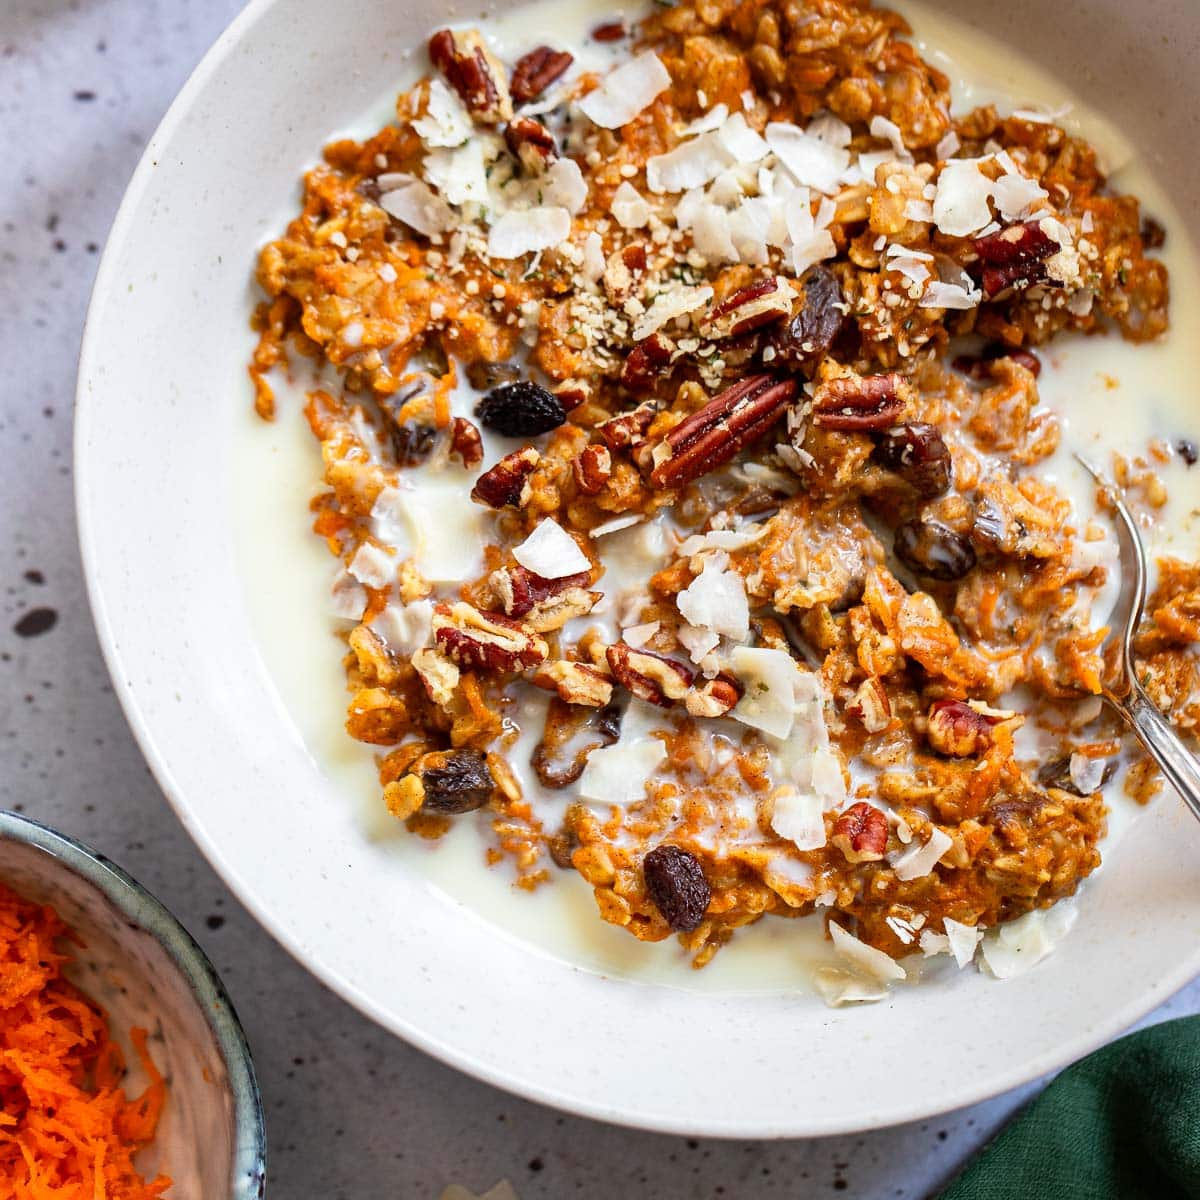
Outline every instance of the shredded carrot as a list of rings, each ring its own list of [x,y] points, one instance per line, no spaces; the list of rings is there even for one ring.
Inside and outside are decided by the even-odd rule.
[[[77,940],[52,907],[30,903],[0,883],[0,1196],[21,1200],[155,1200],[171,1185],[164,1175],[147,1182],[132,1163],[134,1154],[153,1139],[166,1095],[165,1083],[147,1051],[145,1029],[132,1029],[130,1038],[151,1082],[141,1096],[131,1101],[120,1086],[126,1065],[119,1046],[110,1039],[106,1013],[65,978],[62,970],[69,960],[63,945]]]

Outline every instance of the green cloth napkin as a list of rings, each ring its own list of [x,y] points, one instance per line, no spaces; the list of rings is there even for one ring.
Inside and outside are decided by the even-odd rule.
[[[982,1150],[938,1200],[1192,1200],[1200,1197],[1200,1015],[1159,1024],[1118,1040],[1065,1070]]]

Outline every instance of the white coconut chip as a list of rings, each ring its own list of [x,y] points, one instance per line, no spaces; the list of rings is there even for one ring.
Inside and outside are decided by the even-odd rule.
[[[491,257],[499,259],[512,259],[558,246],[569,237],[571,226],[571,218],[567,208],[555,206],[508,212],[499,218],[489,231],[487,253]]]
[[[719,103],[680,131],[682,137],[696,136],[719,128],[727,120],[729,113],[728,106],[723,103]]]
[[[817,795],[800,791],[789,785],[783,785],[775,789],[772,796],[773,804],[771,827],[781,837],[788,839],[801,851],[818,849],[826,844],[826,834],[821,800]]]
[[[614,194],[610,208],[614,218],[624,229],[638,229],[648,224],[652,211],[650,205],[636,188],[626,179],[618,188]]]
[[[359,582],[371,588],[380,589],[389,585],[394,578],[398,562],[396,558],[380,547],[370,542],[363,542],[348,565],[348,571]]]
[[[961,147],[961,142],[955,130],[950,130],[939,142],[934,150],[938,159],[943,161],[952,158]]]
[[[639,514],[634,514],[614,518],[596,526],[589,531],[589,535],[594,538],[607,536],[629,528],[642,522],[645,518]]]
[[[921,932],[918,943],[925,957],[933,957],[938,955],[952,953],[948,936],[930,929],[926,929]]]
[[[594,229],[586,235],[583,248],[583,263],[582,270],[585,277],[592,282],[596,282],[601,279],[606,268],[606,262],[603,250],[603,244],[601,236]]]
[[[764,138],[747,123],[743,114],[739,112],[729,117],[716,132],[719,141],[734,161],[740,164],[756,164],[769,154],[770,147]]]
[[[835,922],[830,921],[828,927],[835,950],[857,971],[871,980],[882,983],[886,983],[906,979],[906,972],[901,965],[885,953],[862,942]]]
[[[1077,910],[1070,901],[1060,901],[1048,910],[1034,910],[1015,920],[1001,925],[988,932],[982,942],[983,959],[989,971],[998,979],[1008,979],[1022,974],[1047,956],[1070,930],[1077,916]]]
[[[475,136],[458,148],[433,150],[425,156],[423,170],[426,180],[440,192],[445,201],[453,205],[472,203],[487,205],[489,198],[487,172],[485,157],[485,139]]]
[[[892,121],[880,115],[872,116],[869,126],[869,131],[872,137],[890,142],[896,158],[902,161],[912,162],[912,156],[905,144],[899,127]]]
[[[555,207],[560,205],[573,215],[579,212],[588,200],[588,185],[577,162],[569,157],[564,157],[557,160],[548,167],[539,184],[539,206]]]
[[[433,603],[428,600],[417,600],[407,604],[393,603],[386,606],[374,619],[369,626],[384,642],[393,653],[405,657],[410,657],[429,643],[432,632]]]
[[[886,985],[876,981],[864,979],[858,975],[838,968],[822,967],[814,973],[813,982],[822,998],[829,1007],[840,1007],[848,1004],[877,1002],[887,998],[890,993]]]
[[[1069,759],[1069,773],[1071,780],[1081,795],[1091,795],[1098,791],[1103,781],[1106,764],[1104,758],[1096,758],[1074,752]]]
[[[974,288],[969,290],[958,284],[932,279],[927,285],[917,306],[923,308],[941,308],[949,310],[967,310],[977,307],[982,298],[982,293]]]
[[[426,115],[413,121],[412,126],[428,147],[457,147],[469,138],[474,128],[471,117],[457,95],[438,78],[433,78],[429,84],[428,103]]]
[[[965,968],[974,958],[980,940],[983,934],[982,929],[961,923],[949,918],[943,918],[943,924],[949,950],[954,956],[959,968]]]
[[[677,638],[687,651],[693,663],[699,665],[720,643],[720,636],[711,630],[698,628],[686,624],[679,627],[676,633]]]
[[[1035,208],[1048,199],[1048,192],[1034,180],[1016,172],[1003,174],[993,185],[993,197],[1002,217],[1007,221],[1016,221],[1026,218]]]
[[[849,164],[849,151],[820,137],[812,135],[790,123],[772,122],[766,126],[765,139],[777,157],[800,185],[813,188],[828,195],[836,195],[842,178]]]
[[[671,84],[670,74],[654,52],[648,51],[621,65],[602,80],[599,86],[582,98],[577,107],[595,124],[606,129],[619,128],[632,120]]]
[[[662,625],[659,621],[653,621],[623,628],[621,636],[624,643],[636,649],[642,649],[657,633]]]
[[[713,288],[707,285],[695,287],[680,285],[658,293],[647,311],[640,317],[633,330],[634,341],[640,341],[677,317],[684,316],[708,304],[714,295]]]
[[[727,558],[713,555],[706,559],[701,572],[688,587],[678,593],[676,601],[679,612],[691,625],[707,629],[736,641],[743,641],[749,636],[749,607],[744,583],[741,574],[727,568]]]
[[[422,181],[413,181],[397,189],[381,193],[378,204],[389,214],[424,236],[429,237],[443,233],[451,227],[455,220],[455,215],[445,200]]]
[[[645,799],[646,782],[667,757],[666,747],[660,739],[650,736],[627,738],[623,729],[623,735],[616,745],[594,749],[588,754],[585,768],[579,779],[578,792],[586,799],[604,803],[620,804],[636,802]]]
[[[838,758],[830,749],[818,748],[813,752],[810,771],[811,785],[826,809],[840,808],[847,798],[845,779]]]
[[[734,719],[784,740],[791,734],[796,718],[796,685],[802,675],[795,661],[786,651],[759,647],[736,646],[730,654],[730,667],[745,689],[744,694],[730,714]]]
[[[936,194],[933,205],[934,220],[940,230],[947,235],[965,237],[979,233],[992,219],[988,201],[992,193],[992,181],[981,172],[978,159],[947,161],[938,178]]]
[[[338,572],[331,586],[331,610],[333,615],[339,619],[360,622],[368,599],[365,588],[347,571],[343,569]]]
[[[907,881],[928,875],[953,842],[949,836],[935,826],[932,830],[929,839],[923,844],[914,843],[901,852],[892,864],[898,879]]]
[[[526,539],[513,549],[513,556],[520,565],[546,579],[557,579],[590,571],[591,563],[574,538],[551,518],[544,518]]]

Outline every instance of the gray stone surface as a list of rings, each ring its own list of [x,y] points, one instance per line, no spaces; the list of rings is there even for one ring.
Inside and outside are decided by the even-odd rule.
[[[507,1176],[524,1200],[792,1196],[923,1197],[944,1180],[1033,1089],[923,1123],[858,1137],[788,1142],[699,1142],[616,1129],[542,1109],[463,1077],[381,1031],[315,982],[266,935],[225,890],[169,811],[145,766],[113,696],[87,611],[72,513],[71,416],[76,354],[91,280],[109,224],[141,149],[185,76],[240,6],[237,0],[5,0],[0,5],[0,139],[8,160],[0,184],[0,462],[0,803],[30,813],[103,849],[154,890],[199,938],[222,973],[249,1032],[264,1096],[271,1147],[271,1195],[277,1198],[433,1198],[451,1180],[480,1191]],[[1200,1010],[1200,987],[1194,984],[1151,1019]]]

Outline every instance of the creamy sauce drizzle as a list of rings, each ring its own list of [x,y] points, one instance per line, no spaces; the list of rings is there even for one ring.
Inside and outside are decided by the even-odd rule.
[[[254,418],[248,395],[234,440],[232,497],[242,583],[258,636],[264,668],[276,687],[281,720],[305,748],[371,849],[397,872],[423,875],[431,891],[508,937],[595,973],[706,991],[810,991],[815,968],[840,962],[822,938],[820,920],[764,920],[740,932],[703,971],[691,971],[687,957],[674,941],[647,945],[599,919],[589,886],[574,872],[559,872],[533,895],[515,888],[509,866],[485,867],[488,822],[462,819],[436,844],[412,836],[383,809],[372,750],[344,733],[346,692],[337,622],[329,609],[329,587],[339,567],[311,531],[306,502],[317,488],[321,470],[319,449],[300,412],[305,388],[278,382],[279,415],[272,425]],[[1188,381],[1200,378],[1200,341],[1187,333],[1200,327],[1200,274],[1185,222],[1152,177],[1143,158],[1109,121],[1076,105],[1059,123],[1098,146],[1115,190],[1133,192],[1169,232],[1163,257],[1172,271],[1172,331],[1160,344],[1132,347],[1117,338],[1061,337],[1042,352],[1041,399],[1063,422],[1062,445],[1054,457],[1036,468],[1040,477],[1071,497],[1082,515],[1094,512],[1092,485],[1070,455],[1079,450],[1107,469],[1111,452],[1143,454],[1151,437],[1200,439],[1200,420],[1187,396]],[[948,15],[909,2],[892,4],[910,19],[919,51],[952,79],[955,112],[992,101],[1004,112],[1034,106],[1056,113],[1075,99],[1060,83]],[[627,48],[588,42],[587,32],[602,20],[636,20],[640,10],[601,8],[591,0],[548,0],[485,23],[488,35],[509,62],[548,39],[571,48],[583,70],[606,70]],[[1171,496],[1149,541],[1152,553],[1200,557],[1200,465],[1190,470],[1178,459],[1159,471]],[[414,537],[433,558],[454,557],[449,541],[477,536],[479,512],[442,482],[435,497],[421,497]],[[609,569],[600,586],[610,598],[602,620],[612,623],[620,607],[614,593],[646,578],[637,558],[648,531],[632,529],[601,540]],[[527,770],[529,752],[540,736],[540,721],[529,721],[512,753],[540,810],[560,814],[568,794],[544,790]],[[395,91],[416,79],[416,68],[344,133],[366,137],[392,117]],[[1106,858],[1138,808],[1121,795],[1119,778],[1105,789],[1111,812]],[[921,961],[904,960],[910,976],[956,970],[952,958]],[[466,393],[455,398],[455,410],[467,414]],[[1079,920],[1087,921],[1086,884]]]

